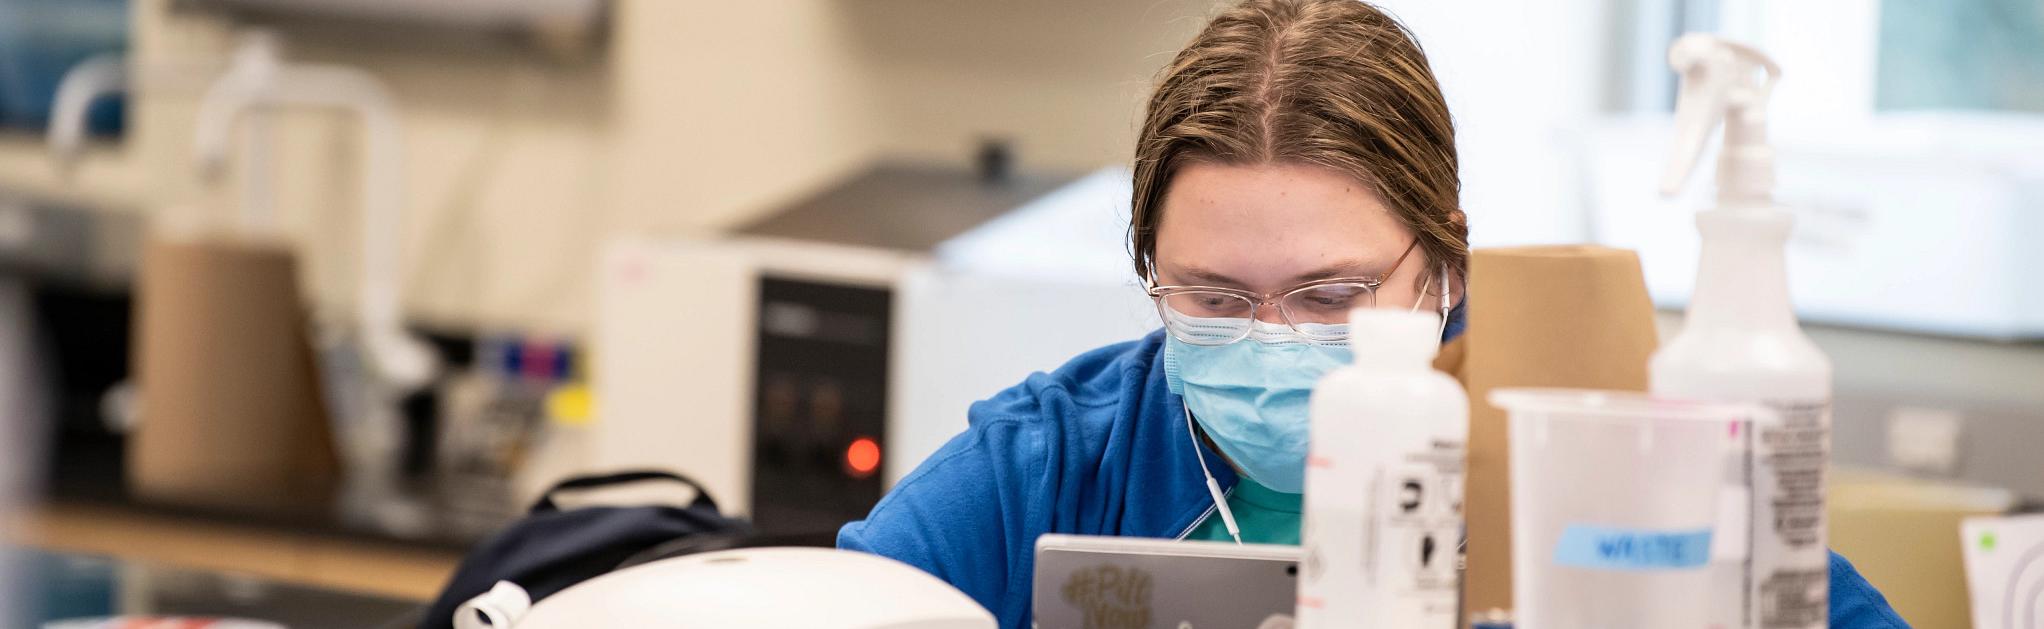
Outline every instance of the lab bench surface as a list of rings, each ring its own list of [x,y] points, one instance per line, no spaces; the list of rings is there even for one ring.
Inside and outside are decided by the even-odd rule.
[[[463,550],[516,520],[523,512],[512,505],[506,484],[500,479],[480,480],[457,476],[428,474],[359,485],[366,489],[337,492],[330,504],[318,509],[288,513],[257,505],[235,508],[183,505],[146,501],[133,492],[127,479],[124,438],[110,436],[60,438],[51,463],[45,495],[53,502],[224,523],[239,524],[404,545]]]
[[[432,598],[460,561],[461,549],[448,546],[397,543],[312,529],[300,529],[157,511],[141,507],[57,502],[39,505],[14,514],[5,524],[8,544],[53,552],[96,555],[149,564],[241,574],[276,582],[418,602]]]
[[[132,615],[234,618],[267,621],[298,629],[354,629],[411,626],[420,605],[417,601],[286,583],[262,577],[215,570],[187,568],[95,555],[0,546],[0,621],[10,627],[39,627],[50,621]]]
[[[468,548],[517,518],[500,486],[435,476],[383,482],[379,491],[354,491],[337,494],[329,508],[291,514],[255,509],[228,510],[144,501],[128,490],[120,439],[59,439],[41,503],[0,520],[1,543],[174,566],[223,571],[308,586],[422,601],[435,596]]]

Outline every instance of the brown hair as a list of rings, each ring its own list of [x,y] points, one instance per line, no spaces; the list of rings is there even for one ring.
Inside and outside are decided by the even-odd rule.
[[[1428,259],[1463,275],[1468,255],[1467,226],[1459,206],[1459,177],[1452,121],[1435,77],[1412,34],[1382,10],[1358,0],[1248,0],[1214,18],[1167,67],[1149,105],[1136,148],[1131,236],[1136,272],[1147,278],[1154,269],[1155,241],[1165,191],[1177,167],[1196,159],[1226,164],[1306,163],[1349,174],[1371,187],[1415,236]]]

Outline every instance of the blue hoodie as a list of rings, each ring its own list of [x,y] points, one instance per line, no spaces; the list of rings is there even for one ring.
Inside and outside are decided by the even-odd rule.
[[[998,616],[1002,628],[1028,628],[1031,617],[1034,542],[1042,533],[1178,538],[1195,526],[1212,506],[1196,456],[1203,457],[1224,490],[1238,481],[1230,466],[1204,445],[1194,449],[1181,414],[1181,397],[1168,391],[1162,367],[1162,330],[1140,340],[1112,345],[1083,354],[1052,373],[1042,373],[969,408],[968,427],[901,480],[864,520],[848,524],[839,532],[838,547],[883,555],[918,567],[952,584]],[[1885,601],[1842,557],[1832,556],[1830,626],[1835,629],[1906,629]]]

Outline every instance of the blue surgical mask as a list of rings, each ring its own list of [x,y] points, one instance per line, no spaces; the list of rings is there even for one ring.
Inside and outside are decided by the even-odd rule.
[[[1282,325],[1257,321],[1248,337],[1228,345],[1204,346],[1185,343],[1167,334],[1164,361],[1165,376],[1171,391],[1181,395],[1194,418],[1223,453],[1246,477],[1267,488],[1284,493],[1302,493],[1310,425],[1308,403],[1312,388],[1324,374],[1354,361],[1347,342],[1316,343]]]

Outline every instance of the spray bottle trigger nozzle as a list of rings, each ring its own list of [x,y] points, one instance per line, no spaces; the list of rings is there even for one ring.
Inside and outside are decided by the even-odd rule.
[[[1659,184],[1662,196],[1675,196],[1695,169],[1713,130],[1723,121],[1726,126],[1722,162],[1743,159],[1737,156],[1746,145],[1764,144],[1764,109],[1773,85],[1780,75],[1780,67],[1759,50],[1706,34],[1683,35],[1669,49],[1669,64],[1681,78],[1674,119],[1675,135],[1671,158]],[[1751,169],[1720,163],[1720,194],[1740,195],[1750,192],[1739,188],[1749,184],[1744,175]],[[1753,186],[1771,187],[1771,174],[1750,182]],[[1755,70],[1764,71],[1765,79],[1755,79]],[[1724,173],[1733,175],[1730,182],[1721,180]],[[1757,168],[1771,171],[1771,164],[1762,164]]]

